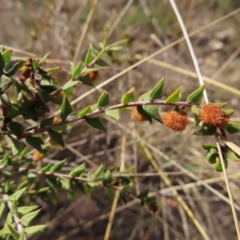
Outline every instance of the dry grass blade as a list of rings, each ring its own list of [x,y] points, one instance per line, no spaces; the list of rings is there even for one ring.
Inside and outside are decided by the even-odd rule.
[[[223,168],[223,173],[227,189],[230,202],[230,204],[232,211],[234,221],[237,234],[238,239],[240,239],[240,235],[238,219],[234,205],[234,203],[231,190],[230,188],[229,181],[227,176],[225,164],[222,153],[220,143],[218,138],[216,138],[218,151],[220,160],[221,160],[222,170]]]
[[[197,59],[191,43],[190,39],[183,21],[176,4],[174,0],[169,0],[174,11],[176,15],[185,39],[193,61],[196,72],[197,73],[200,85],[203,85],[204,83],[202,76]],[[205,102],[208,103],[208,97],[205,89],[203,93],[204,94]]]
[[[96,8],[96,6],[98,2],[98,0],[94,0],[92,4],[92,5],[91,9],[89,13],[86,21],[82,32],[80,37],[78,43],[74,56],[73,61],[73,63],[76,63],[77,60],[83,44],[83,42],[87,33],[89,26],[95,10]]]
[[[154,59],[148,59],[149,62],[157,65],[174,71],[188,76],[196,78],[198,77],[196,73],[189,70],[184,69],[180,67],[158,60]],[[235,94],[238,95],[240,95],[240,90],[220,82],[211,78],[204,76],[202,76],[204,81],[207,83],[211,84],[218,87]],[[137,54],[134,56],[138,59],[142,59],[145,58],[141,55]]]
[[[195,225],[203,237],[205,239],[209,239],[209,238],[206,232],[203,228],[200,223],[196,218],[191,210],[188,206],[184,201],[183,199],[174,188],[172,191],[173,194],[181,205],[182,207],[188,215]],[[168,187],[172,186],[170,179],[164,174],[163,173],[149,150],[143,141],[140,141],[140,144],[142,148],[148,159],[155,169],[158,171],[159,175],[163,180]],[[139,134],[137,137],[139,138]]]
[[[117,204],[119,199],[120,193],[119,191],[116,191],[115,194],[111,210],[108,223],[107,226],[104,237],[104,240],[106,240],[110,239],[110,235],[113,222],[114,216],[116,212]],[[121,157],[120,172],[124,171],[125,165],[125,152],[126,138],[126,134],[124,134],[122,138],[122,142]]]

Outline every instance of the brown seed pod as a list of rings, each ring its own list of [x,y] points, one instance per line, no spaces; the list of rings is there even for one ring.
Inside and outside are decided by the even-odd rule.
[[[43,160],[45,156],[40,152],[36,150],[35,152],[34,150],[33,157],[34,162],[39,162]]]
[[[138,107],[134,107],[133,109],[133,113],[134,119],[138,122],[142,122],[147,121],[147,118],[140,113]]]
[[[54,139],[50,138],[49,143],[53,146],[59,146],[59,145]]]
[[[227,124],[229,120],[229,116],[227,116],[225,112],[222,108],[221,106],[216,105],[212,103],[207,103],[209,104],[205,104],[202,108],[202,112],[199,118],[202,122],[208,124],[213,125],[221,129],[226,129]]]
[[[165,112],[162,116],[162,120],[164,125],[169,128],[175,131],[179,131],[180,132],[184,130],[185,130],[186,127],[189,121],[188,122],[188,118],[186,114],[181,114],[177,111],[172,111],[168,112]]]

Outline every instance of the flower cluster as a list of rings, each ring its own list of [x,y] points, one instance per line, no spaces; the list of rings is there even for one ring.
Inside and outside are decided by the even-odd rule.
[[[205,104],[202,108],[202,112],[199,118],[202,122],[208,124],[213,125],[221,129],[226,129],[227,124],[229,120],[229,118],[226,114],[224,110],[220,106],[212,104],[213,103],[207,103],[209,104]]]

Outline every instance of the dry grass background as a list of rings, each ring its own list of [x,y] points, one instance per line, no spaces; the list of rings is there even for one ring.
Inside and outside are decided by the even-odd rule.
[[[43,209],[40,221],[48,224],[49,228],[41,235],[30,239],[83,239],[87,240],[108,239],[144,240],[161,239],[211,239],[215,240],[238,239],[223,174],[215,172],[207,162],[199,143],[210,141],[214,144],[214,139],[210,138],[192,136],[193,128],[176,134],[157,123],[136,124],[130,115],[126,113],[118,124],[107,117],[104,121],[108,130],[107,135],[92,129],[83,123],[74,125],[68,136],[66,149],[53,152],[44,162],[53,162],[67,158],[70,168],[86,160],[90,170],[94,170],[101,162],[111,166],[121,166],[122,170],[135,166],[135,173],[128,173],[128,177],[136,176],[134,188],[137,192],[147,187],[158,196],[159,211],[155,225],[149,212],[133,199],[125,206],[118,198],[118,194],[115,194],[114,201],[110,201],[104,189],[95,190],[91,199],[80,195],[75,202],[68,201],[65,193],[59,193],[57,206],[38,200]],[[110,69],[102,71],[96,84],[100,85],[112,95],[112,102],[117,103],[128,89],[135,86],[138,96],[152,87],[164,76],[166,80],[164,93],[166,97],[179,86],[183,86],[185,97],[199,85],[191,57],[180,27],[169,1],[145,0],[134,1],[86,0],[76,1],[72,0],[22,1],[0,1],[0,43],[14,49],[16,57],[41,56],[50,51],[52,55],[47,64],[62,67],[61,71],[55,75],[60,82],[67,82],[70,62],[83,59],[89,42],[98,45],[102,40],[106,30],[109,35],[109,43],[128,37],[134,41],[117,54],[117,59]],[[229,101],[229,108],[235,108],[234,121],[239,121],[240,78],[240,5],[239,1],[221,0],[177,0],[176,3],[189,33],[194,33],[191,39],[205,83],[210,102]],[[240,176],[238,163],[229,163],[227,173],[232,191],[238,218],[240,217],[240,185],[238,180]],[[99,95],[99,91],[93,91],[75,104],[75,110],[79,110],[88,105],[94,103]],[[91,90],[85,86],[80,86],[72,100]],[[146,60],[147,56],[160,50],[160,53],[153,58]],[[239,144],[240,137],[230,136],[231,140]],[[134,68],[129,67],[145,58],[141,64],[137,64]]]

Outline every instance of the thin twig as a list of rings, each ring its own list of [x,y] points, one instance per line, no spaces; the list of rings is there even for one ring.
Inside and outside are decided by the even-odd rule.
[[[90,118],[105,112],[105,111],[110,110],[120,109],[122,108],[139,106],[150,105],[160,105],[179,106],[190,107],[194,105],[194,104],[186,102],[182,102],[168,103],[162,100],[149,100],[147,101],[143,101],[133,102],[126,104],[122,104],[124,103],[114,105],[106,108],[101,108],[96,110],[91,113],[88,114],[83,117],[75,117],[64,120],[53,125],[41,128],[34,129],[33,131],[26,132],[19,136],[18,135],[18,140],[31,136],[48,131],[54,126],[59,126],[74,122],[83,120],[87,118]]]

